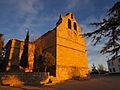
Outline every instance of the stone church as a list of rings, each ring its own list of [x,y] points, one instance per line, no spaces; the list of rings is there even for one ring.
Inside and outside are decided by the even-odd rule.
[[[55,75],[58,80],[64,80],[76,77],[78,76],[83,77],[87,77],[88,73],[89,75],[88,62],[87,58],[86,47],[85,42],[81,32],[80,27],[75,18],[73,14],[74,13],[69,12],[65,15],[67,16],[60,16],[58,22],[57,21],[56,26],[53,30],[49,31],[43,35],[34,42],[37,49],[39,48],[40,49],[44,52],[48,51],[48,52],[52,53],[55,58],[56,62],[55,71],[56,72]]]
[[[89,73],[87,55],[86,51],[86,47],[85,43],[84,38],[82,35],[79,24],[77,22],[73,14],[74,13],[69,12],[64,16],[60,16],[58,22],[57,21],[56,26],[53,30],[49,31],[40,37],[30,44],[28,44],[32,46],[29,49],[29,59],[28,59],[30,66],[29,64],[28,72],[32,72],[33,68],[34,56],[34,50],[37,49],[42,50],[42,52],[47,52],[45,51],[52,53],[52,54],[55,58],[55,75],[57,80],[65,80],[70,79],[76,77],[87,77]],[[6,51],[9,53],[7,57],[9,57],[9,59],[7,69],[10,69],[10,65],[13,64],[13,65],[17,65],[20,59],[22,51],[23,46],[23,42],[13,39],[6,45],[6,46],[8,50]],[[12,49],[16,50],[14,54]],[[19,56],[17,57],[16,58],[16,53]],[[17,58],[19,59],[14,59]],[[8,60],[7,58],[6,60]]]

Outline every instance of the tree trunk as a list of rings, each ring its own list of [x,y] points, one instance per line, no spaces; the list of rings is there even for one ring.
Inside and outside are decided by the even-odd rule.
[[[47,70],[47,65],[45,68],[45,74]]]

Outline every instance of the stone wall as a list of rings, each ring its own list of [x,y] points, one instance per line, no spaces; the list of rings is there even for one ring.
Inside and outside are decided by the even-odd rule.
[[[11,66],[19,66],[19,62],[20,62],[24,47],[24,41],[16,40],[17,39],[13,39],[9,40],[9,41],[6,45],[6,58],[5,56],[6,64],[6,71],[9,71],[11,68]],[[30,43],[29,42],[29,45],[28,48],[29,46],[28,51],[28,61],[29,67],[24,71],[27,72],[32,72],[33,68],[34,58],[34,51],[35,47],[34,44]]]
[[[29,72],[25,73],[21,73],[15,72],[17,73],[13,72],[15,73],[11,73],[3,72],[5,73],[0,73],[0,81],[1,79],[0,84],[5,85],[12,85],[10,86],[15,85],[40,85],[40,82],[47,79],[49,75],[49,73],[41,72],[31,72],[27,73]]]
[[[55,59],[56,57],[56,42],[55,44],[56,40],[55,35],[55,30],[50,30],[52,31],[49,31],[36,40],[34,41],[35,47],[35,52],[41,52],[42,50],[42,53],[47,52],[51,53],[54,57]],[[50,72],[50,75],[54,75],[54,77],[56,73],[55,72],[55,65],[51,67],[46,70]],[[37,65],[36,63],[35,69],[39,67]],[[34,62],[37,63],[37,62],[38,61]],[[43,71],[42,68],[41,71]]]
[[[79,76],[80,77],[87,77],[88,73],[89,75],[88,62],[87,58],[86,47],[85,42],[81,32],[80,27],[75,18],[73,14],[71,13],[69,13],[65,16],[60,16],[60,18],[58,22],[56,23],[56,27],[52,30],[46,33],[38,39],[35,41],[35,45],[36,49],[41,49],[43,51],[48,51],[52,53],[55,57],[56,63],[56,77],[58,80],[62,80],[71,79],[73,77]],[[68,22],[69,20],[69,24]]]
[[[55,57],[56,54],[54,53],[56,53],[55,50],[56,47],[55,46],[56,43],[54,42],[56,41],[55,36],[55,30],[51,30],[53,31],[49,31],[43,35],[34,42],[35,44],[35,49],[38,50],[42,50],[44,52],[49,51],[47,52],[53,53],[51,54]]]
[[[62,80],[71,79],[69,78],[76,77],[87,77],[87,76],[89,73],[87,56],[85,42],[81,32],[80,27],[76,20],[75,19],[73,14],[71,13],[69,13],[65,16],[61,16],[60,18],[61,22],[56,28],[56,75],[57,79]],[[69,23],[68,24],[68,19],[71,22]],[[69,25],[70,23],[71,27],[69,29]],[[74,23],[76,23],[76,26],[74,26]]]
[[[60,65],[62,66],[57,66],[57,75],[56,79],[59,80],[64,80],[78,78],[83,78],[89,76],[85,73],[88,72],[88,68],[84,67],[68,66],[64,66]]]

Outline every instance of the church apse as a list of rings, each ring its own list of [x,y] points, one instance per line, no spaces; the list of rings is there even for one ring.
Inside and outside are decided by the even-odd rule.
[[[13,39],[9,40],[5,47],[6,48],[5,63],[5,67],[6,71],[11,71],[18,72],[23,69],[19,66],[19,65],[23,51],[24,43],[24,41],[21,41],[16,39]],[[34,58],[34,51],[35,47],[34,44],[30,43],[29,44],[28,60],[29,66],[25,71],[26,72],[32,72],[33,68]]]

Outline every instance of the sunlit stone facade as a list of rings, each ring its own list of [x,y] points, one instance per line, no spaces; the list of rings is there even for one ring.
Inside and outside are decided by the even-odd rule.
[[[23,52],[24,46],[24,41],[21,41],[16,39],[13,39],[9,40],[9,41],[6,45],[6,52],[5,59],[6,67],[6,71],[11,71],[12,68],[12,72],[14,69],[14,72],[18,70],[17,68],[21,69],[22,71],[22,69],[19,65],[20,59],[21,61],[21,56]],[[28,48],[29,46],[28,51],[28,61],[29,67],[25,69],[25,72],[32,72],[33,68],[34,58],[34,51],[35,47],[34,44],[30,43],[29,44]]]
[[[54,55],[56,62],[55,74],[57,79],[60,80],[64,80],[69,79],[80,76],[81,77],[87,77],[88,73],[89,75],[88,63],[86,49],[86,47],[84,39],[80,30],[80,27],[76,20],[74,16],[70,11],[66,16],[60,16],[59,20],[56,24],[56,27],[52,30],[46,33],[35,41],[35,45],[36,49],[41,49],[42,51],[46,51],[50,52]]]
[[[42,52],[47,52],[45,51],[52,53],[52,54],[55,58],[55,67],[53,68],[55,72],[54,71],[54,76],[55,74],[57,80],[65,80],[70,79],[76,77],[87,77],[89,73],[87,55],[85,42],[81,32],[80,27],[76,20],[74,16],[71,12],[70,12],[65,15],[66,16],[61,16],[56,24],[56,26],[53,30],[49,31],[33,42],[31,43],[29,43],[28,56],[28,60],[29,66],[26,70],[25,68],[25,72],[33,72],[34,67],[33,69],[34,62],[34,58],[35,50],[42,50]],[[5,56],[6,71],[17,71],[17,68],[22,69],[19,65],[20,59],[21,61],[21,56],[23,52],[24,45],[24,41],[17,40],[15,39],[11,39],[6,45],[6,58]]]

